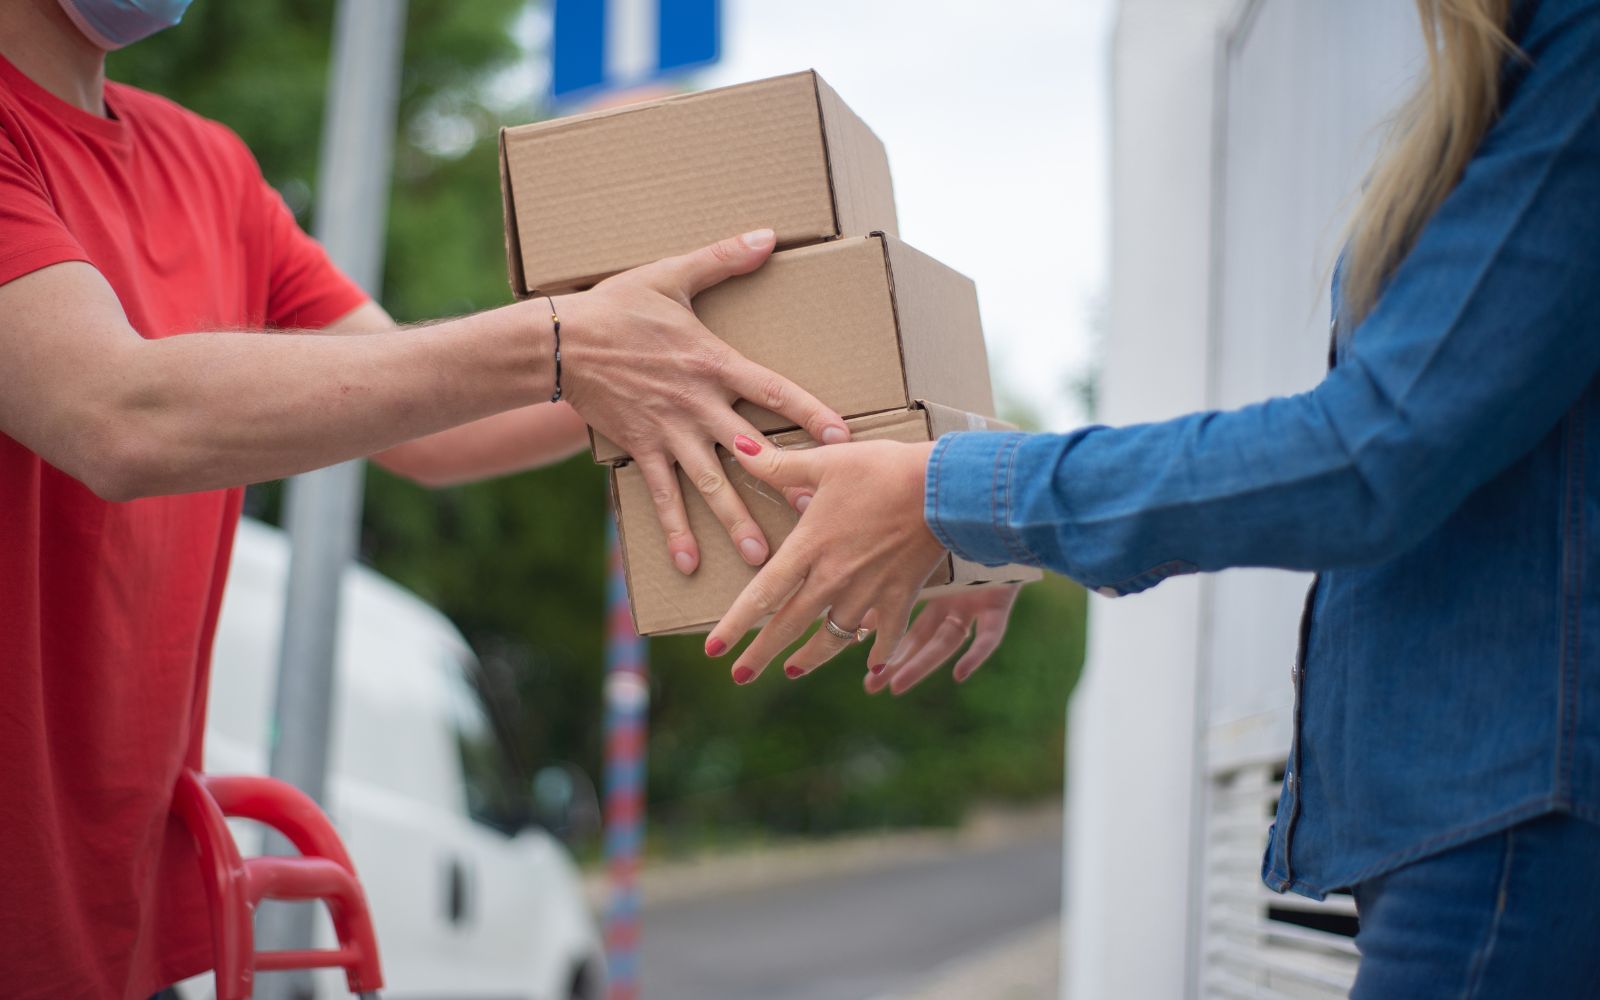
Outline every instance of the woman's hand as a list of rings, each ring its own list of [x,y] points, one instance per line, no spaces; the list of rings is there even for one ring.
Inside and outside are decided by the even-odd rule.
[[[993,654],[1003,638],[1021,584],[977,589],[935,598],[927,602],[903,640],[884,665],[874,665],[864,681],[868,694],[875,694],[887,687],[896,695],[905,693],[935,671],[959,650],[976,625],[976,635],[971,645],[955,664],[952,676],[957,683],[964,682]]]
[[[749,473],[793,495],[811,494],[800,521],[773,559],[756,575],[706,641],[707,655],[720,655],[766,615],[775,615],[731,667],[735,682],[751,682],[772,659],[825,613],[842,630],[854,630],[871,616],[878,633],[869,663],[883,665],[903,636],[919,590],[947,553],[925,524],[923,516],[924,478],[932,443],[861,442],[838,447],[786,450],[747,436],[735,440],[737,458]],[[822,628],[785,665],[790,677],[803,676],[851,644]]]
[[[789,418],[819,441],[831,444],[849,440],[843,419],[793,382],[747,360],[711,333],[696,318],[691,307],[693,296],[724,279],[756,270],[775,246],[772,230],[761,230],[616,275],[581,293],[557,297],[555,306],[562,322],[564,396],[590,425],[631,454],[648,484],[676,567],[687,575],[699,566],[699,545],[691,532],[674,465],[680,466],[711,507],[748,563],[759,566],[769,556],[768,542],[723,473],[714,447],[719,443],[731,450],[736,436],[764,442],[761,434],[731,407],[740,397]]]

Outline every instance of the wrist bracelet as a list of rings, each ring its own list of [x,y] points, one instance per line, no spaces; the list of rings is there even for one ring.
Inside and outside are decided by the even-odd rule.
[[[550,402],[555,403],[561,400],[563,393],[561,380],[562,370],[562,361],[560,341],[561,324],[554,305],[553,298],[546,294],[547,303],[550,309],[554,340],[554,389]]]

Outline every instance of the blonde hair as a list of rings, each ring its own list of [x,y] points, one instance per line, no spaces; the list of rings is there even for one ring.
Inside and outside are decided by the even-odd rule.
[[[1341,325],[1348,333],[1371,311],[1388,280],[1415,243],[1420,231],[1459,181],[1482,138],[1498,116],[1502,61],[1514,48],[1507,33],[1510,0],[1416,0],[1428,58],[1428,70],[1419,87],[1399,112],[1384,152],[1373,171],[1350,224],[1341,287],[1343,302]]]

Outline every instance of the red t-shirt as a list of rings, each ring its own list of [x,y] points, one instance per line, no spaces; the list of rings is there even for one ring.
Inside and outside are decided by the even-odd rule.
[[[201,739],[210,652],[242,491],[233,489],[115,503],[105,501],[13,439],[0,433],[0,997],[138,998],[211,966],[210,926],[191,841],[168,812],[176,776]],[[198,331],[324,326],[363,304],[365,297],[299,228],[238,137],[224,127],[135,88],[107,84],[105,98],[111,119],[90,115],[57,99],[0,57],[0,285],[59,261],[88,261],[106,277],[139,335],[156,338]],[[0,369],[0,380],[22,378],[28,373]]]

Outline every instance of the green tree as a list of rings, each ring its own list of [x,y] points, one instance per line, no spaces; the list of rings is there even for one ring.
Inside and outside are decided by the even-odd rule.
[[[1082,661],[1083,591],[1058,578],[1024,592],[1007,643],[981,673],[960,688],[941,675],[901,700],[863,695],[864,651],[855,649],[812,677],[790,684],[777,670],[749,689],[732,686],[724,662],[707,662],[695,637],[652,642],[653,699],[650,780],[653,828],[668,842],[752,831],[824,832],[865,825],[951,822],[976,798],[1028,798],[1060,789],[1065,700]],[[373,469],[366,479],[362,558],[442,609],[469,637],[486,667],[481,683],[506,719],[523,770],[551,760],[575,761],[594,776],[599,773],[606,519],[604,472],[581,456],[552,469],[449,490],[427,491]],[[530,8],[519,0],[410,0],[382,301],[402,323],[473,311],[508,302],[495,139],[499,125],[536,118],[535,102],[507,84],[530,56],[516,40],[516,25]],[[305,226],[312,217],[334,5],[316,0],[197,3],[180,27],[112,56],[111,77],[162,93],[239,131]],[[251,490],[250,509],[275,520],[279,489],[272,485]]]

